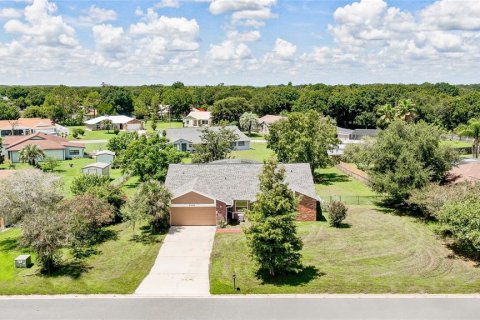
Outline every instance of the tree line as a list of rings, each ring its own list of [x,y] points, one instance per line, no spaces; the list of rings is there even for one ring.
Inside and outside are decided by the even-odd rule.
[[[295,111],[301,112],[315,110],[336,120],[339,126],[350,128],[374,128],[382,125],[382,119],[390,106],[397,109],[406,108],[399,103],[408,99],[414,107],[416,119],[439,125],[447,130],[451,130],[473,118],[480,118],[480,88],[475,85],[453,85],[446,83],[431,84],[427,83],[418,85],[408,84],[331,85],[315,84],[294,86],[290,84],[286,85],[259,87],[247,86],[228,86],[221,84],[213,86],[186,86],[179,81],[169,86],[159,85],[123,87],[105,85],[101,87],[33,86],[0,86],[0,119],[19,117],[21,112],[24,117],[46,117],[65,125],[75,125],[83,123],[83,114],[94,108],[101,114],[130,114],[142,119],[160,116],[179,118],[189,112],[191,107],[204,108],[212,112],[216,122],[225,121],[232,123],[238,123],[242,114],[246,112],[252,112],[260,116],[267,114],[278,114]],[[169,105],[171,109],[166,111],[164,105]]]

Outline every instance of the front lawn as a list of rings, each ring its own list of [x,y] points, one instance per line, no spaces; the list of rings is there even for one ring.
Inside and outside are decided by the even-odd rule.
[[[93,131],[89,130],[84,126],[68,126],[70,127],[66,127],[70,130],[70,135],[68,136],[68,140],[108,140],[112,138],[115,134],[113,130],[108,131],[106,130],[99,130]],[[75,139],[72,135],[73,129],[82,129],[86,132],[85,133],[84,135],[80,135],[76,138]]]
[[[41,275],[36,265],[28,269],[15,269],[14,264],[15,257],[21,254],[30,253],[28,249],[19,246],[20,229],[11,229],[0,233],[0,295],[33,294],[84,294],[115,293],[124,294],[133,293],[142,280],[149,272],[153,264],[163,239],[165,235],[145,236],[142,241],[132,241],[132,231],[125,223],[106,228],[108,239],[104,242],[95,247],[96,253],[83,260],[77,261],[71,258],[67,251],[63,253],[63,265],[58,271],[49,276]],[[35,265],[35,255],[32,261]]]
[[[344,228],[330,228],[326,222],[298,222],[299,234],[304,241],[303,260],[306,267],[301,274],[262,283],[255,275],[255,268],[249,258],[243,233],[224,233],[216,235],[211,261],[210,277],[212,294],[232,294],[232,275],[236,273],[240,294],[259,293],[428,293],[480,293],[480,269],[469,262],[454,256],[424,224],[410,217],[381,213],[369,206],[350,206],[350,212]]]

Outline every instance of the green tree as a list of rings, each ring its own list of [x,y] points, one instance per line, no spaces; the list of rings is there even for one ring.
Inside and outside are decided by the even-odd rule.
[[[20,118],[20,109],[12,103],[6,102],[0,100],[0,120],[15,120]]]
[[[404,99],[400,101],[396,105],[395,109],[396,117],[404,121],[409,122],[413,122],[416,116],[416,114],[417,110],[415,105],[412,100],[408,99]]]
[[[171,195],[168,189],[161,183],[155,180],[150,180],[140,184],[134,195],[128,200],[124,211],[126,212],[125,218],[128,220],[134,229],[137,224],[142,221],[148,221],[151,227],[153,232],[156,232],[167,229],[169,225],[169,215]]]
[[[218,123],[223,120],[225,121],[238,123],[240,117],[243,113],[251,110],[251,106],[248,101],[244,98],[240,97],[229,97],[215,102],[213,106],[209,110],[211,111],[214,122]]]
[[[240,122],[239,123],[242,130],[247,131],[250,136],[252,130],[257,127],[258,123],[258,118],[256,114],[249,112],[244,112],[240,118]]]
[[[126,88],[113,86],[103,86],[101,90],[100,95],[99,114],[130,114],[134,111],[133,100],[131,93]]]
[[[403,121],[395,121],[386,129],[380,132],[376,142],[370,150],[370,166],[368,170],[373,189],[378,192],[386,194],[397,202],[405,202],[414,191],[424,188],[430,181],[440,181],[451,168],[458,158],[451,148],[440,145],[440,140],[442,132],[438,127],[421,122],[414,124],[410,124]]]
[[[227,159],[239,137],[232,130],[222,127],[218,130],[212,130],[208,128],[201,129],[201,136],[200,136],[202,143],[194,146],[194,152],[192,156],[192,163],[206,163],[218,160]]]
[[[100,187],[109,185],[110,181],[109,177],[97,175],[91,175],[83,174],[73,179],[72,183],[70,188],[72,193],[75,195],[82,195],[88,192],[91,188],[96,187]]]
[[[381,106],[377,109],[377,113],[379,116],[379,120],[378,118],[379,125],[386,126],[388,126],[395,119],[396,115],[396,111],[394,107],[392,107],[392,105],[387,103],[387,104]]]
[[[463,124],[456,128],[455,132],[459,135],[473,138],[473,142],[472,153],[476,159],[479,155],[480,133],[480,119],[470,119],[467,124]]]
[[[269,160],[264,166],[263,172],[260,177],[260,191],[257,195],[251,210],[247,210],[246,214],[251,226],[244,229],[250,254],[258,266],[259,275],[272,277],[287,273],[296,272],[300,271],[302,267],[301,262],[301,256],[300,252],[303,245],[301,240],[298,236],[295,221],[298,201],[295,197],[294,192],[290,190],[285,182],[285,168],[281,166],[277,168],[277,164],[275,160]]]
[[[135,132],[123,132],[118,135],[113,137],[108,141],[107,145],[107,149],[116,153],[117,157],[119,157],[123,151],[127,149],[128,145],[133,141],[137,139],[138,139],[138,134]]]
[[[56,158],[48,156],[44,159],[43,168],[46,171],[54,172],[53,171],[59,166],[59,162]]]
[[[21,162],[28,163],[32,166],[37,166],[39,161],[45,157],[45,153],[38,146],[33,144],[29,144],[22,148],[22,149],[19,154],[20,154],[20,158],[19,158]]]
[[[170,106],[171,115],[176,118],[180,117],[186,114],[190,111],[192,105],[193,97],[191,93],[187,89],[183,88],[176,88],[178,89],[172,88],[174,89],[169,89],[164,92],[162,96],[163,103]]]
[[[30,106],[26,108],[23,114],[23,117],[26,118],[47,118],[49,117],[49,113],[47,108],[43,106]]]
[[[339,142],[336,129],[330,118],[325,118],[319,113],[315,111],[308,111],[303,113],[294,112],[289,114],[286,120],[275,123],[270,128],[269,135],[267,135],[267,146],[275,152],[279,161],[287,163],[291,163],[300,162],[309,163],[313,172],[318,168],[322,168],[332,163],[326,151],[335,149]]]
[[[142,135],[138,139],[131,141],[119,160],[119,163],[124,173],[129,173],[139,177],[141,181],[147,181],[151,179],[155,180],[164,181],[170,163],[180,163],[185,154],[176,149],[165,137],[159,137],[156,133],[148,136]]]

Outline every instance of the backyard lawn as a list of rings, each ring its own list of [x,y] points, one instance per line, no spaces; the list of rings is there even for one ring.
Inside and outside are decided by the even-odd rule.
[[[305,269],[298,275],[263,281],[256,278],[255,267],[248,257],[248,253],[243,233],[220,233],[216,234],[211,260],[210,278],[212,294],[232,294],[232,275],[236,274],[237,284],[241,289],[239,294],[259,293],[480,293],[480,268],[471,261],[466,261],[454,255],[426,224],[414,218],[387,213],[374,206],[372,201],[361,201],[362,205],[349,205],[349,213],[343,228],[331,228],[326,221],[312,222],[298,222],[298,229],[304,243],[302,252]],[[345,175],[336,168],[318,170],[321,183],[316,185],[317,193],[326,203],[331,196],[365,199],[376,195],[367,186]]]
[[[160,235],[139,237],[137,241],[132,241],[132,229],[125,224],[120,224],[106,228],[107,240],[95,247],[96,253],[82,260],[77,261],[71,258],[68,252],[63,252],[63,264],[58,271],[49,276],[41,275],[35,263],[35,256],[33,256],[33,267],[26,269],[15,269],[14,264],[15,257],[21,254],[32,253],[27,249],[23,248],[19,245],[20,229],[10,229],[0,234],[0,295],[29,294],[74,294],[118,293],[122,294],[133,293],[137,287],[150,270],[153,264],[164,236]]]
[[[182,128],[183,126],[183,122],[181,121],[174,121],[170,122],[166,121],[158,121],[157,123],[157,127],[155,131],[158,131],[162,129],[173,128]],[[154,132],[154,131],[151,126],[151,121],[147,121],[144,125],[146,131],[151,133]]]
[[[267,159],[275,153],[272,150],[267,148],[267,144],[265,143],[251,143],[250,146],[250,150],[238,151],[233,151],[231,155],[233,158],[240,159],[244,159],[253,160],[257,161],[262,162]]]
[[[68,136],[68,140],[107,140],[111,139],[115,135],[113,131],[113,130],[108,131],[104,130],[99,130],[95,131],[87,130],[85,126],[69,126],[68,129],[69,129],[71,134]],[[80,135],[75,139],[72,135],[73,129],[76,129],[75,128],[79,129],[83,129],[85,131],[85,135]]]

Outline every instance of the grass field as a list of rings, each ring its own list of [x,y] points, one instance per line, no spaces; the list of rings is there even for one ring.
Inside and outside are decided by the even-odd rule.
[[[69,126],[68,128],[72,134],[73,129],[78,128],[76,129],[80,128],[85,131],[85,135],[80,135],[75,139],[71,134],[68,136],[68,140],[108,140],[115,136],[113,130],[108,131],[104,130],[99,130],[95,131],[87,130],[85,126]]]
[[[231,155],[233,158],[242,159],[254,160],[257,161],[262,162],[267,159],[275,153],[272,150],[268,149],[266,143],[251,143],[250,146],[250,150],[240,151],[233,151]]]
[[[72,196],[70,189],[71,184],[74,178],[82,174],[81,168],[88,164],[94,163],[96,161],[94,159],[86,158],[80,158],[78,159],[62,161],[58,161],[59,165],[53,173],[57,174],[62,177],[64,184],[64,190],[66,196]],[[121,169],[110,169],[110,178],[115,179],[121,176]],[[30,165],[23,163],[19,163],[15,165],[15,170],[32,169]],[[8,169],[8,166],[5,164],[0,165],[0,169]]]
[[[183,122],[179,121],[166,122],[162,121],[158,121],[157,123],[157,127],[155,131],[158,131],[162,129],[173,128],[182,128],[183,126]],[[151,121],[147,121],[144,125],[146,131],[152,133],[150,132],[154,132],[154,131],[151,126]]]
[[[132,230],[124,224],[107,227],[109,239],[95,247],[96,253],[83,260],[77,261],[73,260],[67,252],[63,252],[63,260],[62,267],[56,272],[49,276],[41,275],[36,265],[28,269],[15,269],[14,260],[17,255],[26,253],[31,254],[29,250],[19,245],[20,229],[11,229],[0,233],[0,295],[29,294],[74,294],[119,293],[123,294],[132,293],[151,269],[164,236],[163,235],[143,237],[143,241],[132,241]],[[33,263],[36,264],[35,255],[33,255]]]
[[[455,148],[467,148],[472,147],[472,142],[470,141],[462,141],[446,140],[442,140],[441,143],[441,145],[449,146]]]
[[[210,274],[211,294],[232,294],[232,275],[236,273],[240,294],[294,293],[480,293],[480,269],[473,261],[465,261],[454,255],[426,224],[411,217],[384,213],[370,202],[364,205],[349,205],[349,213],[343,228],[331,228],[326,221],[312,222],[298,222],[298,230],[304,244],[302,252],[305,269],[300,274],[263,281],[256,276],[255,267],[249,258],[245,240],[243,233],[230,233],[216,234],[212,256]],[[363,184],[345,175],[336,168],[318,170],[321,183],[316,185],[317,194],[327,202],[330,196],[353,197],[374,197],[375,193]]]

